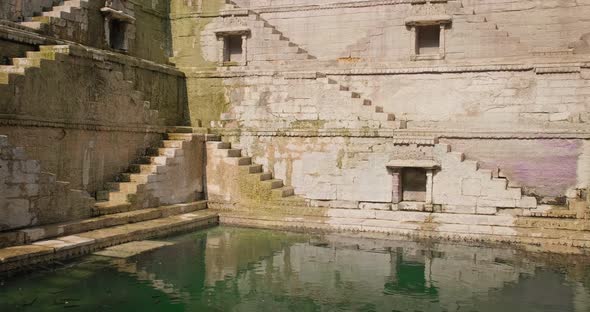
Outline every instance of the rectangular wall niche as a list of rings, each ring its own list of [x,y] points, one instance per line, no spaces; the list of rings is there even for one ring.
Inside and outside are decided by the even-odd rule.
[[[109,31],[110,32],[109,37],[109,44],[111,49],[117,50],[128,51],[126,33],[127,23],[123,21],[115,19],[110,20]]]
[[[403,168],[401,172],[402,178],[402,183],[401,187],[402,193],[402,201],[425,202],[426,198],[426,194],[427,176],[425,168]]]
[[[247,65],[247,41],[250,31],[248,28],[233,28],[231,29],[224,29],[215,31],[218,42],[218,60],[219,66],[227,66],[238,65],[243,66]]]
[[[230,35],[225,37],[224,46],[225,44],[224,53],[224,62],[234,62],[241,63],[243,59],[243,49],[242,47],[243,43],[242,36],[238,35]]]
[[[439,25],[433,25],[429,26],[421,26],[417,27],[416,32],[416,55],[435,55],[439,54],[440,50],[440,37],[441,31]]]
[[[416,16],[408,17],[405,22],[411,33],[410,54],[411,60],[437,60],[444,59],[445,55],[445,34],[447,26],[451,24],[452,20],[450,16],[442,14],[444,15]]]

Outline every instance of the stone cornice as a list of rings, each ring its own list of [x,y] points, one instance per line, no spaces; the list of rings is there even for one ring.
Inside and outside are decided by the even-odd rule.
[[[347,137],[370,138],[403,138],[409,135],[431,136],[439,138],[456,139],[495,139],[499,140],[516,139],[526,140],[543,139],[582,139],[586,140],[590,139],[590,129],[576,131],[572,130],[519,131],[489,130],[472,130],[466,129],[456,130],[422,129],[418,130],[406,129],[401,130],[387,129],[281,129],[263,130],[246,128],[240,129],[218,128],[212,128],[209,132],[226,136],[246,136],[269,137]]]
[[[503,71],[533,71],[538,74],[550,74],[571,73],[580,72],[582,68],[590,68],[590,61],[584,62],[567,62],[561,62],[537,63],[533,64],[521,63],[491,64],[472,64],[468,65],[454,64],[448,64],[437,66],[431,66],[421,67],[409,66],[405,67],[399,66],[395,67],[365,68],[345,68],[325,69],[320,74],[329,75],[392,75],[415,74],[442,73],[492,72]],[[295,71],[288,69],[287,71],[265,70],[220,71],[214,70],[200,70],[197,68],[189,68],[185,67],[179,69],[184,71],[186,76],[192,78],[226,78],[260,76],[283,76],[287,79],[303,79],[301,77],[308,79],[314,79],[310,77],[310,72],[305,70]]]
[[[107,61],[136,67],[157,72],[161,72],[166,74],[184,77],[184,74],[176,68],[171,66],[160,64],[150,61],[131,56],[90,47],[71,42],[44,36],[34,32],[17,27],[13,27],[12,23],[3,20],[0,24],[0,39],[26,44],[35,45],[69,45],[69,55],[86,58],[98,61]]]
[[[86,131],[117,132],[155,133],[160,134],[167,133],[170,127],[162,126],[138,125],[125,126],[115,125],[110,125],[102,123],[83,122],[77,123],[68,122],[60,120],[40,119],[36,119],[33,117],[0,114],[0,126],[19,127],[34,127],[49,128],[68,129]]]
[[[352,8],[357,8],[394,5],[422,4],[427,1],[421,0],[367,0],[365,1],[354,1],[338,3],[317,5],[290,5],[278,6],[256,7],[248,8],[251,10],[259,14],[271,13],[294,12],[302,12],[311,11],[330,10]],[[205,12],[200,13],[180,14],[171,14],[171,19],[176,19],[196,17],[218,17],[223,15],[221,13]],[[431,0],[430,3],[444,3],[455,0]]]

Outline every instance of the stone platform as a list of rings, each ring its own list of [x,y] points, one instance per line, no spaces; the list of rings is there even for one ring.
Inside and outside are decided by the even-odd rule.
[[[35,266],[41,265],[85,255],[104,248],[133,241],[159,237],[195,230],[209,226],[218,224],[218,213],[206,210],[206,201],[196,203],[170,206],[136,211],[106,216],[58,225],[54,225],[54,230],[60,232],[45,232],[41,229],[37,229],[37,233],[44,233],[41,240],[37,239],[24,245],[8,247],[0,249],[0,273],[26,270]]]
[[[354,233],[380,233],[392,238],[432,239],[509,244],[519,248],[531,251],[567,254],[590,254],[590,220],[582,219],[565,219],[530,217],[520,217],[509,215],[489,215],[457,214],[399,211],[370,211],[343,209],[292,207],[285,206],[265,209],[257,208],[248,209],[218,210],[221,225],[279,229],[308,232],[313,231],[325,233],[339,232]]]

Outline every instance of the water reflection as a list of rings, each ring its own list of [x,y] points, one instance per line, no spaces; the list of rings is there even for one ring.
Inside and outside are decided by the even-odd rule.
[[[588,260],[582,257],[534,254],[527,254],[511,249],[391,240],[335,235],[319,236],[270,231],[221,227],[170,239],[177,244],[126,260],[110,260],[92,257],[69,268],[3,280],[0,290],[0,311],[48,311],[68,309],[85,311],[395,311],[590,311]]]

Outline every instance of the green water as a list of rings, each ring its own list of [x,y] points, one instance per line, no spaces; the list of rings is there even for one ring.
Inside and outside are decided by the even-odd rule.
[[[464,246],[447,243],[433,243],[371,239],[333,235],[318,236],[275,231],[219,227],[168,239],[173,245],[125,260],[90,256],[54,269],[0,279],[0,311],[284,311],[560,311],[590,311],[590,258],[553,255],[528,254],[508,248]]]

